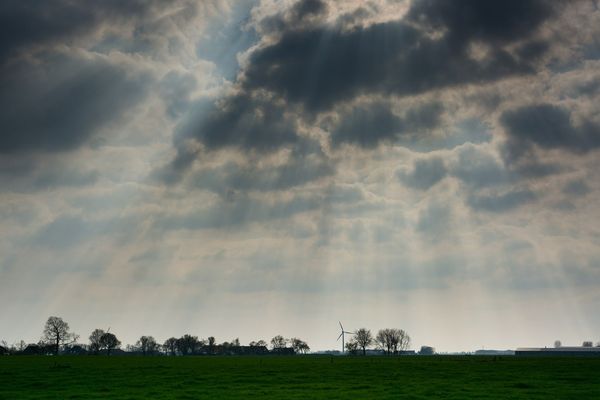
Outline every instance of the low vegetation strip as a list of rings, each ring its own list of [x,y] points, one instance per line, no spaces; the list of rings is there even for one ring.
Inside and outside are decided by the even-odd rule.
[[[259,398],[295,399],[320,398],[325,399],[378,398],[426,399],[431,398],[454,399],[471,398],[486,399],[600,399],[600,358],[585,358],[565,357],[553,358],[477,357],[473,356],[391,357],[274,356],[254,357],[149,357],[63,356],[53,357],[7,356],[0,358],[0,399],[190,399],[205,398],[236,399]]]

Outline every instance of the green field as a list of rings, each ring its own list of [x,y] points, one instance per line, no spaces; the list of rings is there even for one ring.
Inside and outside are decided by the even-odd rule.
[[[280,357],[107,357],[100,356],[52,357],[0,356],[0,399],[137,399],[258,398],[297,399],[320,398],[326,399],[377,398],[427,399],[431,398],[454,399],[470,398],[485,399],[600,399],[600,358],[538,358],[451,356],[419,357],[327,357],[312,356]]]

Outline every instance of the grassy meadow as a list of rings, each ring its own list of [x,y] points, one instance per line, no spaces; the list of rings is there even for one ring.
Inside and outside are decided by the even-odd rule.
[[[339,357],[317,356],[275,357],[184,357],[27,356],[0,356],[0,399],[196,399],[201,398],[232,399],[262,398],[285,399],[363,399],[368,398],[437,399],[600,399],[600,358],[533,358],[468,356],[398,357]]]

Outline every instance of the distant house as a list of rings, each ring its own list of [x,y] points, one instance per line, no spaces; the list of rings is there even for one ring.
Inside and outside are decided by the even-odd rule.
[[[72,355],[84,355],[88,354],[88,352],[84,346],[77,344],[76,344],[68,346],[63,349],[63,354]]]
[[[596,357],[600,356],[600,347],[587,347],[571,346],[573,347],[563,346],[565,347],[549,348],[520,348],[515,351],[515,356],[596,356]]]
[[[269,353],[269,352],[266,346],[239,346],[239,353],[237,354],[246,355],[264,355]]]
[[[286,348],[276,348],[271,350],[270,353],[270,354],[277,355],[295,355],[295,352],[293,348],[289,347],[284,347]]]
[[[54,350],[54,346],[51,345],[29,344],[20,352],[20,354],[25,355],[48,355],[53,354]]]
[[[9,350],[6,348],[2,346],[0,346],[0,355],[7,355],[9,354]]]

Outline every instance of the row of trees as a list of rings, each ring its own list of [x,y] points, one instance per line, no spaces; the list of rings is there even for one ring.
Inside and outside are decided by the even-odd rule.
[[[68,323],[61,318],[52,316],[48,319],[44,327],[42,338],[39,343],[27,345],[22,341],[11,349],[6,346],[3,351],[8,352],[31,354],[58,354],[62,351],[74,354],[104,354],[109,355],[116,350],[120,350],[121,342],[114,333],[100,329],[93,330],[88,339],[90,344],[81,344],[77,343],[79,336],[71,331]],[[215,338],[211,336],[204,340],[192,335],[186,334],[179,338],[171,337],[160,345],[153,336],[141,336],[134,345],[126,345],[125,352],[147,355],[163,354],[168,355],[231,354],[264,354],[269,353],[265,340],[251,341],[248,346],[242,346],[238,338],[231,341],[218,344]],[[270,340],[271,352],[284,354],[300,353],[305,354],[309,352],[310,348],[306,342],[298,338],[287,339],[279,334]]]
[[[410,337],[404,330],[389,328],[379,330],[374,337],[369,329],[362,328],[355,332],[354,337],[345,345],[348,352],[352,354],[357,354],[360,350],[364,356],[366,353],[367,349],[374,345],[379,349],[384,351],[387,354],[398,354],[409,349],[410,343]]]

